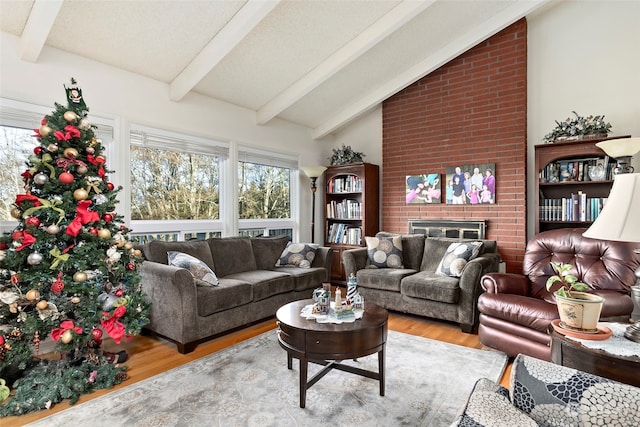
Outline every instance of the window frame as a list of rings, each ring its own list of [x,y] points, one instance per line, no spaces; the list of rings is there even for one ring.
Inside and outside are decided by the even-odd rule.
[[[114,172],[109,173],[110,181],[123,188],[118,197],[119,203],[117,209],[122,216],[125,224],[132,229],[131,236],[155,234],[177,234],[179,239],[183,239],[185,234],[208,232],[220,233],[221,236],[237,236],[248,230],[263,230],[267,233],[271,230],[290,229],[293,241],[298,238],[300,226],[299,221],[299,157],[273,150],[255,147],[234,141],[200,136],[166,130],[160,128],[129,122],[123,117],[89,113],[89,120],[100,128],[96,133],[102,140],[108,168]],[[226,158],[221,158],[219,166],[220,180],[220,218],[216,220],[177,220],[167,221],[131,220],[130,169],[131,131],[143,131],[152,132],[172,138],[185,138],[195,143],[189,147],[199,148],[213,145],[226,148],[228,154]],[[291,207],[290,218],[282,219],[239,219],[238,208],[238,179],[239,161],[253,161],[245,159],[260,159],[257,163],[280,167],[289,167],[290,181]],[[52,112],[51,107],[0,97],[0,125],[32,129],[37,128],[43,117]],[[18,221],[0,221],[0,232],[10,232],[18,225]],[[129,144],[119,144],[115,141],[129,141]]]

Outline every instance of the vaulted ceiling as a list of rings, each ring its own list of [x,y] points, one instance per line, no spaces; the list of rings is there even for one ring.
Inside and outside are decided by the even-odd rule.
[[[18,56],[25,61],[37,62],[44,47],[49,46],[166,83],[168,99],[178,102],[193,92],[255,111],[257,124],[265,124],[276,117],[312,128],[315,139],[326,136],[376,107],[384,100],[490,36],[549,2],[545,0],[279,0],[214,1],[194,0],[155,1],[70,0],[0,0],[0,30],[20,37]]]

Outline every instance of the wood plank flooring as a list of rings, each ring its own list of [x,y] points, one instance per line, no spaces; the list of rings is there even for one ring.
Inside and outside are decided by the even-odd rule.
[[[131,355],[127,362],[129,379],[112,389],[102,390],[81,397],[78,404],[92,399],[187,363],[275,328],[275,319],[270,319],[201,344],[191,353],[184,355],[177,352],[175,344],[156,336],[138,336],[121,346],[116,346],[112,343],[105,342],[105,350],[117,351],[124,348]],[[390,330],[411,334],[467,347],[480,349],[484,348],[476,335],[462,333],[457,324],[453,324],[414,316],[390,312],[389,325]],[[55,405],[51,409],[28,414],[18,417],[8,417],[0,420],[0,427],[20,426],[45,417],[71,407],[66,401]],[[501,380],[501,384],[508,388],[511,366],[510,362]]]

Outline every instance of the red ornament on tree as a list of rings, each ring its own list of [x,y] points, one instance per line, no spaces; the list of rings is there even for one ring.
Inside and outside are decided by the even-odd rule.
[[[34,216],[30,216],[25,220],[25,224],[28,226],[32,226],[37,228],[40,224],[40,222],[39,218]]]
[[[89,228],[88,232],[93,235],[96,236],[98,235],[98,230],[94,227],[90,227],[92,228]]]
[[[93,328],[91,332],[93,340],[97,343],[99,344],[101,343],[101,339],[103,335],[103,333],[101,329],[97,328]]]
[[[74,180],[74,175],[68,172],[64,172],[59,175],[58,179],[61,183],[66,185],[71,184]]]
[[[126,268],[129,270],[134,270],[135,268],[135,264],[133,262],[129,262],[126,264]]]
[[[108,213],[105,213],[103,216],[104,221],[107,222],[112,222],[113,220],[113,215]]]
[[[64,283],[62,280],[62,272],[59,272],[57,279],[54,281],[51,287],[51,290],[54,294],[59,295],[62,291],[64,288]]]
[[[113,183],[111,182],[107,182],[106,186],[109,191],[113,191],[115,187]]]
[[[34,154],[38,156],[42,153],[43,149],[41,146],[38,146],[34,148]]]

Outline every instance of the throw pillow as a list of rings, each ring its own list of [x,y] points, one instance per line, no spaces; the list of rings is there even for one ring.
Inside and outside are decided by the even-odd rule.
[[[293,266],[301,268],[310,268],[315,257],[316,251],[319,246],[318,244],[296,243],[289,242],[283,251],[280,257],[276,263],[276,267],[287,266]]]
[[[436,271],[439,275],[455,277],[460,277],[464,268],[468,262],[477,257],[483,245],[483,242],[456,242],[450,244],[442,259]]]
[[[169,265],[186,269],[193,275],[193,277],[201,280],[213,286],[218,286],[219,282],[215,273],[202,261],[190,255],[181,252],[173,251],[167,252]]]
[[[392,237],[365,237],[369,262],[370,266],[378,268],[404,268],[403,263],[402,238],[401,236],[394,236]]]

